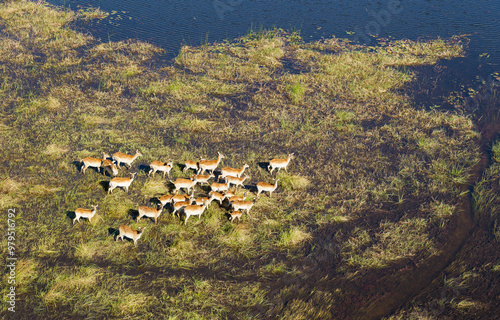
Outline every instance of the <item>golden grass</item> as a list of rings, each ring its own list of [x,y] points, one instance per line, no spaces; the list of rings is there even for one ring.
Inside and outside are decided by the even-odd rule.
[[[287,173],[279,173],[278,176],[279,180],[279,184],[282,189],[288,191],[300,190],[304,190],[308,188],[309,187],[311,183],[308,178],[296,175],[291,175]]]
[[[157,179],[161,178],[161,180],[156,180],[158,179],[148,181],[142,186],[141,191],[145,198],[150,199],[148,198],[157,197],[169,193],[168,180],[164,180],[161,175],[156,174],[158,175]]]
[[[63,157],[64,155],[65,154],[69,152],[69,147],[64,145],[59,145],[54,143],[47,146],[44,152],[45,155],[51,157],[49,158],[57,159]]]
[[[13,194],[19,191],[23,188],[23,184],[20,182],[10,178],[5,178],[0,181],[0,193],[5,194]]]
[[[311,236],[308,232],[305,232],[296,227],[294,227],[290,229],[282,232],[278,243],[281,246],[295,246],[308,239],[312,237]]]

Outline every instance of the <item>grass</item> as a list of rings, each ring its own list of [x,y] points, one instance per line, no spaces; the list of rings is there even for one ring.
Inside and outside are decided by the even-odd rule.
[[[500,292],[497,287],[491,287],[498,277],[500,269],[500,256],[497,249],[500,242],[500,209],[499,185],[500,177],[500,165],[495,162],[485,170],[481,179],[475,185],[472,194],[474,218],[476,226],[476,230],[468,236],[456,258],[443,272],[446,276],[437,281],[420,295],[408,302],[388,319],[403,319],[416,318],[438,311],[440,315],[445,315],[452,318],[493,318],[498,311],[496,295]],[[455,206],[439,201],[434,201],[430,206],[430,210],[436,214],[438,219],[446,219],[457,212]],[[500,144],[497,140],[492,145],[492,149],[496,150]],[[484,294],[490,290],[490,294]]]
[[[0,207],[17,209],[20,236],[19,299],[26,305],[25,316],[46,318],[57,313],[60,318],[97,317],[164,317],[174,319],[250,318],[342,318],[355,314],[360,305],[340,303],[348,300],[365,302],[378,296],[369,290],[356,294],[342,286],[348,278],[355,285],[393,283],[404,269],[399,265],[411,260],[416,264],[437,252],[446,242],[446,236],[435,236],[452,232],[452,220],[462,201],[463,185],[469,183],[471,168],[479,161],[478,134],[472,118],[457,114],[415,109],[403,90],[416,76],[407,66],[430,64],[465,54],[458,38],[422,42],[396,41],[381,47],[359,47],[335,38],[309,44],[282,30],[263,31],[232,40],[198,47],[184,46],[171,65],[156,60],[161,49],[138,41],[100,42],[69,27],[77,19],[103,18],[107,15],[97,10],[74,12],[24,0],[0,4],[0,71],[3,81],[0,85],[0,151],[6,161],[0,172]],[[278,190],[271,196],[263,195],[248,215],[235,223],[228,222],[227,209],[214,202],[199,220],[191,216],[186,226],[165,208],[157,225],[145,218],[137,223],[132,216],[140,205],[154,206],[154,198],[171,192],[171,185],[160,175],[147,177],[149,161],[173,159],[172,179],[189,176],[181,171],[183,160],[215,159],[218,151],[226,155],[220,166],[240,167],[248,162],[249,185],[280,178]],[[138,149],[144,154],[128,169],[119,170],[120,178],[139,172],[128,193],[118,189],[107,195],[108,178],[89,168],[84,176],[79,171],[79,159],[118,151],[130,153]],[[136,248],[130,241],[114,242],[114,233],[121,224],[147,228]],[[92,223],[83,220],[73,227],[69,217],[76,208],[100,205]],[[293,152],[296,156],[285,172],[268,174],[267,161]],[[301,70],[291,75],[283,65]],[[477,200],[477,206],[485,206],[490,200]],[[196,188],[197,195],[204,195],[208,189]],[[250,187],[247,201],[255,196]]]
[[[309,239],[311,237],[308,233],[303,231],[298,228],[295,227],[285,231],[281,232],[278,244],[285,247],[288,246],[293,246],[298,244],[305,240]]]

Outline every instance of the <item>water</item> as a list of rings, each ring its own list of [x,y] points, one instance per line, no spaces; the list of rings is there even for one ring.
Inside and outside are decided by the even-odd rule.
[[[375,34],[379,37],[398,39],[406,38],[414,40],[465,34],[469,34],[470,42],[466,58],[457,60],[445,65],[454,79],[453,83],[465,83],[472,84],[477,77],[486,78],[494,72],[500,71],[500,0],[382,0],[378,1],[362,0],[325,0],[321,1],[281,0],[193,0],[189,1],[153,0],[146,1],[132,0],[48,0],[51,4],[69,7],[74,10],[91,6],[113,13],[107,20],[85,27],[89,32],[105,41],[115,41],[133,38],[153,43],[167,50],[166,58],[176,57],[181,44],[197,45],[234,38],[246,34],[252,29],[277,27],[289,30],[299,30],[304,40],[315,40],[334,36],[352,39],[367,44],[375,43],[368,34]],[[451,82],[446,86],[454,86]]]

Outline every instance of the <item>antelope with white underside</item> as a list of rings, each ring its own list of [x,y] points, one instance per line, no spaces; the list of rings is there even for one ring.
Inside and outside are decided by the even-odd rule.
[[[239,201],[244,201],[246,197],[248,192],[246,190],[243,195],[244,196],[238,196],[233,193],[230,197],[228,193],[225,194],[226,200],[227,198],[230,203],[232,202]]]
[[[110,156],[108,154],[104,153],[103,154],[103,159],[101,163],[101,168],[103,169],[103,173],[104,175],[107,171],[108,172],[110,176],[116,176],[118,173],[118,169],[116,165],[113,161],[109,160]]]
[[[119,169],[120,168],[121,170],[120,163],[124,163],[125,164],[130,168],[132,163],[137,157],[142,156],[142,152],[141,154],[137,149],[135,155],[130,155],[119,152],[114,153],[112,156],[113,159],[116,163]]]
[[[229,217],[230,222],[233,222],[236,218],[240,221],[241,221],[241,217],[242,213],[241,211],[234,211],[228,214],[230,214],[230,219]]]
[[[211,191],[219,192],[223,192],[229,190],[230,185],[228,182],[224,183],[217,183],[215,182],[210,185]]]
[[[178,212],[183,208],[187,206],[192,204],[192,199],[190,199],[186,201],[179,201],[172,204],[173,211],[172,212],[172,216],[177,215],[178,217]]]
[[[200,220],[202,214],[206,208],[208,204],[206,201],[203,205],[189,205],[183,208],[183,211],[186,217],[185,220],[185,225],[187,224],[187,220],[188,220],[190,216],[195,216],[196,214]]]
[[[192,179],[196,182],[202,184],[209,184],[208,180],[215,177],[213,173],[212,173],[208,175],[196,175],[192,176]]]
[[[282,167],[283,169],[284,167],[285,171],[288,169],[286,169],[290,161],[290,160],[294,158],[294,153],[290,153],[292,154],[289,154],[287,159],[273,159],[269,162],[268,169],[268,170],[270,170],[271,175],[274,169],[278,169],[278,173]]]
[[[196,183],[197,182],[191,179],[179,178],[178,178],[174,181],[170,180],[171,183],[174,184],[175,188],[175,193],[177,194],[179,190],[184,189],[182,188],[186,189],[186,193],[189,193],[190,189],[195,187]]]
[[[228,176],[225,177],[225,181],[231,185],[235,185],[237,189],[239,185],[240,186],[244,188],[244,181],[249,178],[246,174],[245,177],[244,177]]]
[[[126,237],[131,239],[134,241],[134,245],[137,246],[137,241],[142,235],[146,227],[142,228],[140,228],[137,231],[128,226],[122,224],[119,228],[119,233],[115,240],[116,241],[117,241],[119,237],[123,242],[123,237]]]
[[[194,199],[194,204],[199,205],[204,205],[202,204],[207,203],[208,206],[213,200],[217,200],[217,198],[211,193],[210,192],[209,197],[199,197]]]
[[[257,186],[257,198],[261,192],[269,192],[269,196],[271,197],[272,192],[274,192],[277,188],[279,179],[276,179],[274,184],[275,185],[264,182],[261,182],[257,183],[256,188]]]
[[[170,179],[170,172],[173,167],[173,163],[172,161],[166,162],[156,161],[152,161],[150,165],[150,170],[148,174],[149,175],[153,174],[153,177],[156,172],[163,172],[163,178],[165,178],[166,173]]]
[[[86,157],[80,160],[81,164],[82,162],[81,171],[84,175],[85,173],[85,172],[88,167],[95,167],[100,174],[100,169],[103,161],[106,160],[106,154],[103,154],[103,159],[99,159],[91,157]]]
[[[252,207],[254,206],[258,199],[259,198],[256,198],[252,201],[237,201],[231,202],[231,205],[233,209],[233,211],[244,210],[246,210],[246,213],[250,216],[249,212]]]
[[[109,183],[108,193],[111,193],[116,187],[120,187],[124,188],[127,193],[128,191],[128,189],[134,179],[135,179],[136,173],[131,173],[131,178],[127,178],[117,177],[113,178]]]
[[[209,196],[210,196],[212,200],[217,200],[221,206],[225,196],[225,195],[219,192],[214,191],[210,191],[212,192],[209,192]]]
[[[158,198],[158,199],[160,202],[163,208],[167,203],[170,203],[172,201],[173,195],[164,195]]]
[[[223,158],[225,158],[219,151],[217,160],[200,160],[198,163],[198,170],[197,174],[201,174],[205,172],[206,171],[210,171],[212,174],[214,171],[218,166],[220,162]]]
[[[217,178],[220,180],[221,178],[225,178],[227,176],[232,176],[240,178],[241,176],[244,172],[246,168],[248,168],[250,167],[246,164],[245,163],[241,169],[226,167],[225,167],[221,169],[221,175]]]
[[[183,172],[185,172],[189,169],[193,169],[196,173],[198,170],[198,163],[197,161],[187,160],[185,161],[185,165],[183,169]]]
[[[142,206],[138,208],[138,213],[137,222],[144,216],[149,218],[153,218],[155,222],[156,225],[157,223],[158,217],[159,217],[163,209],[163,206],[161,205],[160,204],[158,209],[154,209],[146,206]]]
[[[75,224],[75,220],[76,221],[80,222],[79,218],[84,218],[89,220],[90,223],[92,218],[96,213],[96,212],[98,205],[92,205],[93,209],[92,210],[88,209],[79,208],[75,210],[75,217],[73,220],[73,225]]]
[[[171,203],[175,203],[174,204],[181,201],[187,201],[194,196],[194,188],[191,193],[191,195],[176,195],[172,196]]]

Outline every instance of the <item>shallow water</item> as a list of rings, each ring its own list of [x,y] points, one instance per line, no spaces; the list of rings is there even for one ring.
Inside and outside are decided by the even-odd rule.
[[[196,45],[233,38],[246,34],[252,29],[277,27],[289,30],[299,30],[304,40],[316,40],[333,36],[352,39],[365,44],[376,42],[368,34],[375,34],[379,37],[399,39],[404,38],[412,39],[444,37],[460,34],[470,34],[470,42],[467,57],[445,64],[454,80],[444,85],[450,90],[456,87],[453,83],[465,83],[472,86],[477,77],[487,78],[491,73],[500,71],[500,0],[381,0],[377,1],[363,0],[325,0],[321,1],[281,0],[196,0],[186,1],[152,0],[146,1],[132,0],[48,0],[52,4],[61,5],[75,9],[93,6],[114,13],[104,21],[85,27],[90,33],[104,41],[114,41],[132,38],[143,40],[157,45],[167,50],[166,58],[174,58],[182,44]]]

